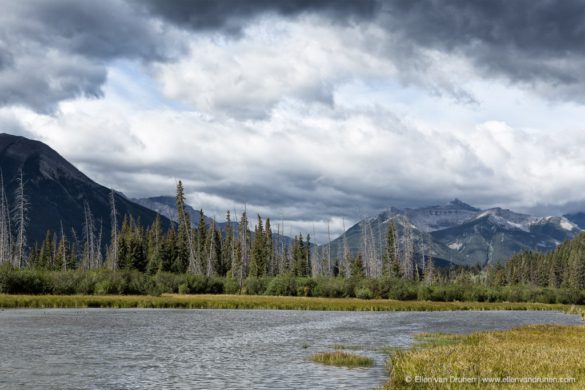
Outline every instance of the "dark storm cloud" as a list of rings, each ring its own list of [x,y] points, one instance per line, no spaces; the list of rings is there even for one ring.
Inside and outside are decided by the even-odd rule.
[[[471,59],[478,68],[488,72],[507,76],[511,81],[537,81],[566,85],[585,82],[581,71],[585,55],[585,2],[580,0],[555,1],[545,0],[492,0],[476,1],[454,0],[398,0],[384,3],[379,22],[388,30],[399,34],[413,46],[429,48],[463,55]]]
[[[2,12],[0,16],[0,105],[23,105],[40,112],[52,112],[58,102],[80,96],[98,97],[102,95],[101,88],[105,81],[109,62],[118,58],[157,61],[168,59],[176,47],[168,38],[163,30],[137,10],[121,0],[89,1],[58,0],[54,1],[0,1]]]
[[[373,17],[379,9],[380,3],[375,0],[291,0],[285,1],[263,0],[251,0],[247,1],[235,0],[201,0],[197,1],[183,0],[168,1],[150,0],[134,0],[137,5],[145,6],[154,15],[159,16],[172,23],[178,24],[194,30],[213,30],[235,35],[247,24],[257,16],[268,13],[277,14],[286,17],[307,13],[317,13],[337,22],[345,22],[350,20],[369,19]]]
[[[369,0],[296,0],[284,1],[262,0],[241,1],[237,0],[162,1],[115,0],[93,1],[86,0],[24,1],[0,0],[0,105],[14,104],[27,106],[42,112],[52,112],[59,101],[82,96],[101,96],[109,64],[115,59],[136,59],[142,61],[165,61],[179,56],[183,42],[168,32],[174,28],[235,35],[259,16],[268,14],[291,17],[307,14],[318,15],[333,23],[373,23],[400,37],[400,44],[380,54],[390,56],[402,63],[401,70],[411,68],[411,79],[431,65],[420,60],[420,48],[429,48],[461,55],[470,59],[476,68],[488,75],[503,75],[514,81],[539,84],[533,86],[564,99],[583,100],[585,80],[582,70],[585,62],[585,2],[574,0],[558,2],[547,0],[501,0],[479,1],[449,0],[399,0],[391,1]],[[449,85],[454,91],[444,91],[464,101],[474,101],[455,85]]]

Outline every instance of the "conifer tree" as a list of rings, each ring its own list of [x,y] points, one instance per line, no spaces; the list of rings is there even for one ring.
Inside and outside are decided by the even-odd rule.
[[[183,184],[180,180],[177,185],[176,198],[176,202],[178,225],[178,229],[176,243],[176,257],[173,263],[173,272],[183,273],[187,271],[187,269],[196,274],[201,274],[200,262],[195,257],[192,235],[191,223],[188,215],[185,210],[185,200]]]
[[[46,269],[52,269],[53,258],[52,247],[53,237],[53,233],[48,229],[46,234],[45,239],[42,244],[40,249],[38,262],[36,265],[41,268]]]
[[[177,254],[176,233],[173,225],[171,225],[167,231],[162,247],[160,256],[161,258],[160,270],[164,272],[168,272],[175,271],[174,268],[175,259],[177,258]]]
[[[155,220],[148,230],[147,235],[147,265],[146,270],[148,274],[153,274],[161,270],[162,266],[161,256],[162,238],[162,233],[160,215],[157,213]]]
[[[267,262],[268,266],[268,276],[274,276],[278,273],[277,269],[276,258],[274,251],[274,246],[270,218],[267,218],[265,228],[265,237],[264,241],[265,245],[265,258]]]
[[[199,212],[199,217],[196,243],[197,241],[197,254],[196,258],[199,263],[197,267],[202,270],[205,270],[208,261],[208,253],[207,246],[208,248],[207,231],[207,226],[205,221],[205,217],[204,213],[201,208]]]
[[[229,209],[226,214],[226,227],[225,238],[222,243],[222,262],[223,268],[226,273],[232,269],[232,265],[234,254],[234,235],[231,217]]]
[[[250,258],[250,231],[249,233],[247,214],[244,209],[238,228],[238,239],[240,254],[241,264],[240,271],[240,279],[244,279],[247,277],[248,273]]]
[[[255,233],[254,240],[252,246],[251,253],[251,257],[249,271],[249,276],[256,277],[260,277],[266,275],[266,264],[265,235],[262,220],[260,215],[258,215],[258,223],[255,228]]]

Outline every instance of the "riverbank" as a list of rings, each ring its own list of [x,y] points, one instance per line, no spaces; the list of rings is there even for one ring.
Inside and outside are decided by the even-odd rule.
[[[0,308],[156,308],[213,309],[262,309],[285,310],[325,310],[348,311],[442,311],[465,310],[554,310],[578,314],[585,311],[582,306],[555,304],[506,302],[446,302],[424,301],[402,301],[385,299],[321,298],[273,296],[233,295],[224,294],[212,295],[208,294],[194,295],[164,294],[160,296],[126,295],[16,295],[0,294]]]
[[[414,387],[463,389],[480,387],[485,389],[500,388],[506,383],[515,389],[540,387],[545,388],[582,389],[585,384],[585,326],[534,325],[505,331],[480,332],[469,335],[448,335],[444,334],[423,336],[422,344],[404,352],[397,352],[391,359],[391,379],[385,384],[384,389],[410,388]]]

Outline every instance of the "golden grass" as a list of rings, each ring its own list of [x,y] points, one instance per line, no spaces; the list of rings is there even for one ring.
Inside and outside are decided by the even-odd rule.
[[[348,311],[439,311],[462,310],[555,310],[576,313],[582,312],[584,308],[559,304],[523,303],[451,302],[410,301],[401,301],[381,299],[367,300],[351,298],[324,298],[273,296],[232,295],[189,295],[167,294],[160,296],[86,295],[12,295],[0,294],[0,308],[91,308],[95,307],[108,308],[178,308],[193,309],[197,308],[222,309],[264,309],[287,310],[325,310]]]
[[[314,354],[310,358],[312,361],[328,365],[340,366],[349,367],[370,367],[374,365],[374,360],[368,357],[350,353],[342,351],[337,351],[333,352],[322,352]]]
[[[469,335],[424,335],[419,337],[419,345],[408,351],[397,352],[391,359],[391,378],[384,388],[389,389],[409,388],[454,389],[480,388],[491,389],[506,387],[517,389],[540,388],[581,389],[585,388],[585,326],[536,325],[504,331],[479,332]],[[574,383],[527,383],[528,378],[574,378]],[[491,380],[486,378],[495,378],[501,380],[514,380],[508,378],[524,378],[515,380],[524,382],[504,385],[484,382]],[[466,384],[454,382],[452,378],[468,378],[471,382]],[[440,378],[446,378],[446,383],[433,383],[432,380],[444,380]],[[421,383],[422,378],[431,379],[430,383]]]

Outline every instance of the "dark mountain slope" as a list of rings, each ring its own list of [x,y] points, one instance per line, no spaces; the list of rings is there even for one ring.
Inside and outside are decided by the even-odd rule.
[[[95,183],[48,146],[41,142],[7,134],[0,134],[0,165],[4,178],[4,183],[10,205],[14,206],[14,195],[17,188],[17,178],[21,169],[23,174],[25,194],[29,202],[29,220],[27,234],[29,243],[42,241],[48,228],[59,232],[61,221],[67,235],[71,236],[73,228],[80,238],[84,219],[84,207],[85,201],[89,205],[98,229],[102,223],[104,240],[109,238],[111,229],[110,216],[110,189]],[[115,197],[120,224],[125,213],[131,215],[147,226],[156,218],[156,213],[131,201],[117,192]],[[168,227],[170,223],[168,219],[162,218],[163,227]]]

